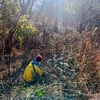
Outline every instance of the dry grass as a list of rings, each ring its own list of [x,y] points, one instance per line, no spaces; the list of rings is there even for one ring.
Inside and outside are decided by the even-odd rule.
[[[42,88],[39,84],[38,87],[40,88],[45,92],[46,92],[44,96],[40,98],[47,98],[45,97],[46,95],[48,99],[55,98],[57,99],[57,95],[60,99],[61,96],[61,99],[69,95],[68,93],[70,92],[74,92],[74,94],[72,94],[72,97],[74,97],[73,95],[75,94],[76,97],[81,98],[77,96],[80,94],[80,92],[76,93],[75,91],[76,91],[72,86],[74,86],[73,82],[77,82],[78,86],[76,87],[78,90],[79,91],[81,91],[81,94],[85,96],[84,92],[88,92],[95,93],[100,92],[100,88],[99,90],[100,84],[100,77],[98,74],[98,73],[100,70],[99,65],[100,67],[100,59],[99,54],[100,56],[99,46],[98,35],[96,34],[92,34],[88,33],[82,34],[74,33],[76,34],[71,34],[62,36],[59,38],[57,34],[56,37],[52,38],[52,42],[50,39],[49,49],[44,42],[40,44],[42,48],[41,50],[37,49],[32,49],[29,54],[27,54],[28,52],[21,54],[22,60],[18,58],[15,59],[17,60],[13,63],[11,63],[11,67],[10,71],[13,76],[13,72],[18,71],[16,70],[21,68],[20,67],[25,59],[27,62],[28,60],[27,64],[32,58],[32,57],[39,53],[41,53],[44,57],[45,60],[43,62],[44,69],[47,71],[49,70],[49,74],[50,78],[49,80],[51,80],[55,81],[57,84],[54,83],[53,82],[54,86],[49,85],[43,84]],[[71,65],[72,68],[69,70],[73,69],[73,71],[75,68],[75,72],[77,68],[78,71],[76,72],[77,76],[74,80],[70,80],[71,79],[71,77],[69,77],[69,79],[67,74],[69,71],[67,71],[67,67],[63,67],[61,68],[59,64],[58,65],[57,67],[53,67],[58,63],[55,62],[51,62],[48,66],[46,62],[50,57],[53,61],[53,55],[56,54],[56,59],[59,59],[61,56],[62,55],[63,60],[67,61],[68,64],[72,64]],[[9,73],[6,72],[8,72],[7,70],[3,70],[0,76],[1,79]],[[21,97],[26,97],[25,94],[27,93],[31,94],[31,92],[29,90],[28,92],[22,93]],[[22,71],[16,74],[20,74],[20,77],[24,69],[26,64],[22,67]],[[69,88],[65,89],[66,85],[68,88],[68,85],[67,83],[69,80],[71,81]],[[5,89],[4,81],[0,81],[2,82],[2,88]],[[23,81],[21,76],[20,79],[19,83]],[[38,97],[37,97],[36,95],[37,100],[41,99]],[[64,91],[68,91],[65,94],[64,93],[63,95]],[[19,88],[14,89],[17,90],[19,90]],[[50,94],[52,94],[52,97],[50,97]],[[63,71],[66,70],[66,73]],[[60,74],[60,77],[57,75]],[[11,96],[14,97],[14,94]],[[19,57],[19,53],[17,53],[18,55]],[[35,55],[31,55],[34,54],[35,52]],[[57,61],[60,62],[60,61],[61,60]],[[17,97],[21,95],[16,96]],[[64,55],[61,54],[63,53]],[[37,91],[39,90],[34,90]],[[98,49],[97,47],[98,45]],[[24,55],[24,59],[23,57]],[[18,85],[17,87],[19,87]],[[2,96],[3,98],[3,95]]]

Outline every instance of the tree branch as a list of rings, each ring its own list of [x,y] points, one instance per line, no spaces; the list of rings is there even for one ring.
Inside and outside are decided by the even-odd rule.
[[[87,14],[90,10],[92,6],[93,2],[93,0],[91,2],[91,4],[89,8],[86,12],[84,16],[88,15]]]

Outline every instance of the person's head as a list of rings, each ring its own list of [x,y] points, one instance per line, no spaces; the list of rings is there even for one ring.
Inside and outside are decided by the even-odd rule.
[[[41,55],[37,55],[36,58],[37,61],[40,62],[44,59],[43,58]]]

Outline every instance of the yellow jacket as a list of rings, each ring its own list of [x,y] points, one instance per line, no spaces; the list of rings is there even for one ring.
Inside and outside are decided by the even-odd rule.
[[[42,75],[43,71],[41,68],[41,67],[37,61],[35,60],[33,61],[31,61],[25,69],[23,76],[24,80],[28,82],[29,82],[33,81],[35,76],[35,72],[36,72],[40,75]],[[33,67],[34,67],[34,68],[33,69]]]

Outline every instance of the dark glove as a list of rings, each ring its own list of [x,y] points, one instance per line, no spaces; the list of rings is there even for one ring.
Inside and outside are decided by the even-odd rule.
[[[46,72],[43,72],[41,76],[41,77],[46,78]]]

